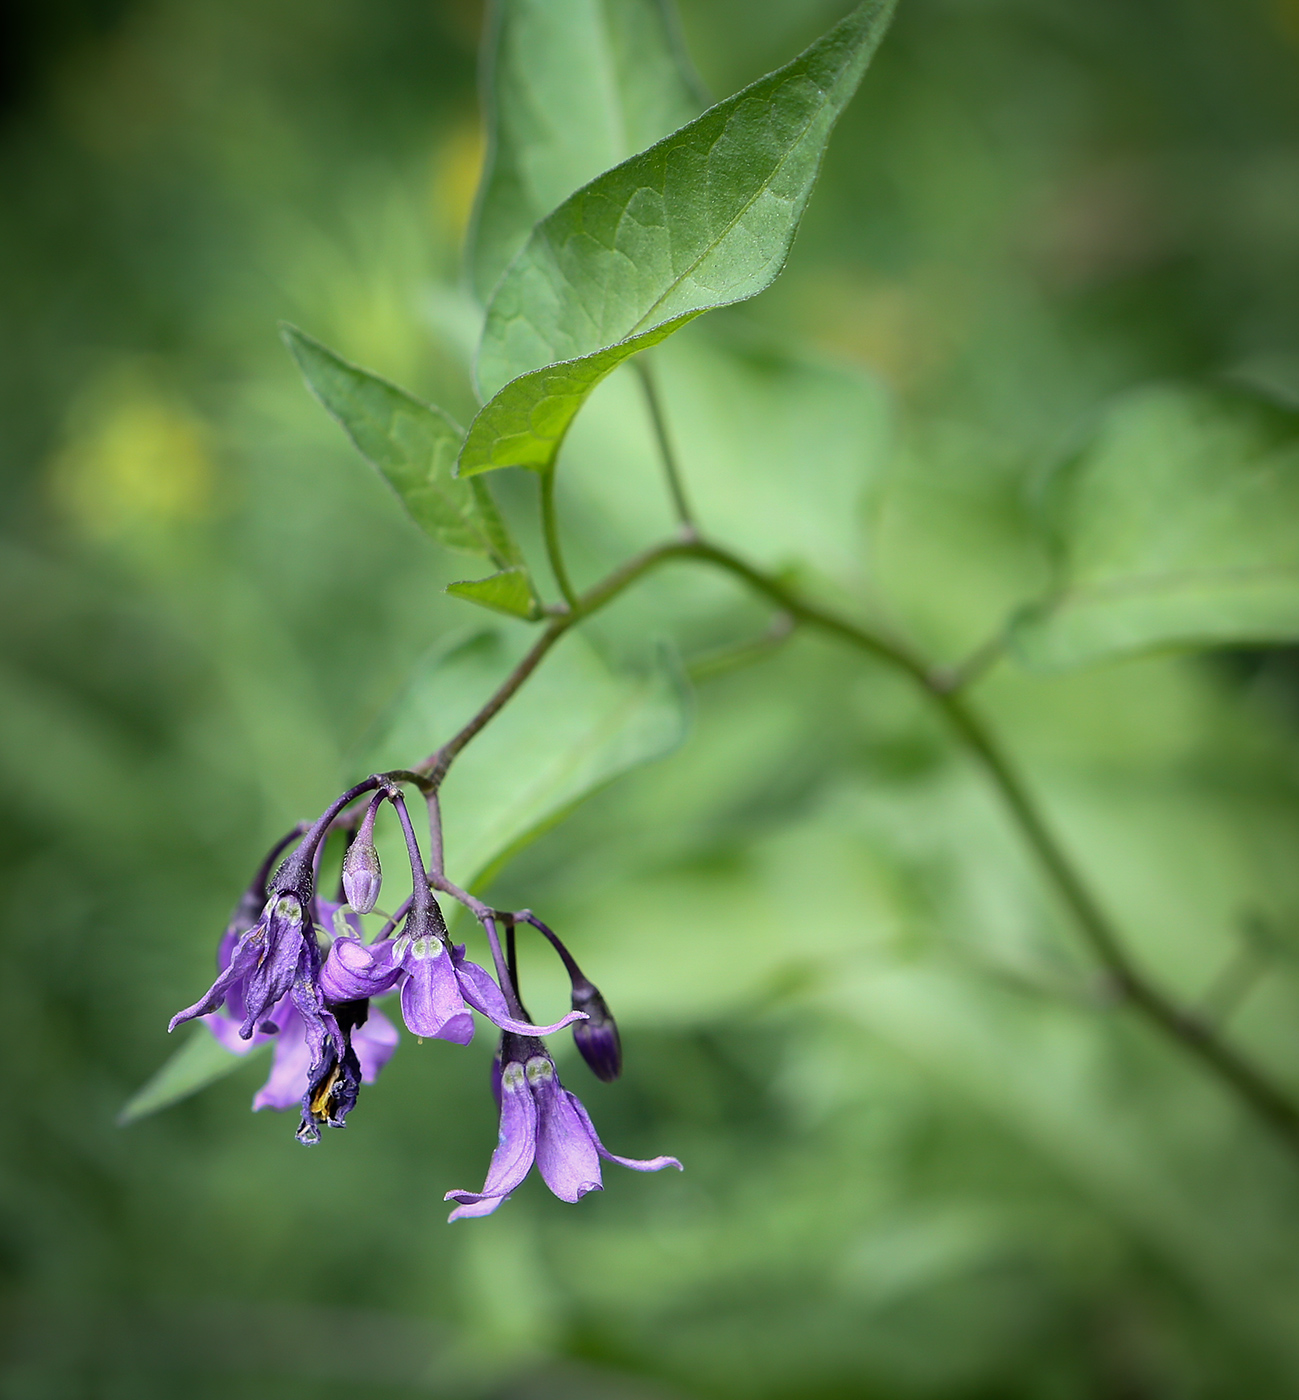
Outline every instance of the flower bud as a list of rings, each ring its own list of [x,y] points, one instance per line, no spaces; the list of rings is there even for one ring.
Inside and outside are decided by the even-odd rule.
[[[572,1008],[587,1013],[588,1020],[575,1023],[572,1029],[577,1048],[595,1075],[604,1082],[612,1082],[620,1076],[622,1065],[621,1045],[617,1025],[598,989],[588,981],[574,978],[572,986]]]
[[[366,914],[375,909],[383,880],[378,854],[373,842],[373,827],[378,804],[376,799],[367,811],[355,838],[349,846],[344,856],[342,866],[342,882],[347,901],[357,913]]]

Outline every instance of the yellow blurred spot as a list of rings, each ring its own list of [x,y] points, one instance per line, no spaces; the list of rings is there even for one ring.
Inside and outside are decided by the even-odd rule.
[[[211,512],[215,475],[205,423],[185,405],[164,392],[139,369],[118,369],[94,383],[71,411],[67,444],[50,463],[50,488],[57,505],[83,533],[95,538],[112,538],[139,526],[176,524],[201,519]]]
[[[457,241],[465,235],[471,215],[485,157],[485,136],[481,123],[475,121],[454,129],[442,144],[437,157],[433,190],[434,217]]]
[[[1276,24],[1282,35],[1292,43],[1299,46],[1299,0],[1275,0],[1274,13]]]
[[[951,356],[955,331],[951,293],[939,301],[928,288],[900,283],[864,281],[848,273],[831,273],[807,279],[800,329],[809,340],[831,353],[866,364],[901,389],[911,389],[939,371]],[[939,304],[947,306],[947,315],[939,314]]]

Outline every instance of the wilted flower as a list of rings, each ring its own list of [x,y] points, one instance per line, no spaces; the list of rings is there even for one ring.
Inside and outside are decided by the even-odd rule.
[[[399,1034],[389,1019],[362,999],[324,1006],[337,1027],[338,1040],[319,1024],[309,1025],[291,992],[285,995],[246,1039],[240,1033],[246,1016],[241,983],[231,985],[224,1006],[202,1018],[225,1049],[241,1055],[270,1040],[275,1044],[270,1077],[253,1098],[252,1109],[304,1107],[299,1137],[314,1142],[321,1124],[341,1126],[355,1100],[357,1083],[372,1083],[396,1049]],[[324,929],[338,925],[341,907],[317,898],[314,909],[317,924]],[[240,935],[232,926],[223,939],[217,960],[224,971]],[[345,1047],[340,1057],[338,1041]]]
[[[202,999],[173,1016],[168,1031],[187,1021],[218,1009],[237,985],[245,1014],[239,1035],[248,1040],[268,1016],[270,1009],[288,993],[310,946],[314,945],[314,930],[308,910],[310,891],[305,896],[297,890],[273,888],[257,922],[238,938],[222,971]]]
[[[482,1192],[452,1191],[445,1197],[458,1203],[448,1220],[491,1214],[519,1186],[535,1161],[548,1188],[563,1201],[575,1202],[592,1190],[602,1189],[600,1157],[638,1171],[658,1171],[670,1166],[682,1170],[679,1160],[665,1156],[644,1160],[626,1158],[610,1153],[602,1144],[581,1102],[562,1086],[546,1047],[536,1038],[507,1034],[502,1044],[500,1133]]]

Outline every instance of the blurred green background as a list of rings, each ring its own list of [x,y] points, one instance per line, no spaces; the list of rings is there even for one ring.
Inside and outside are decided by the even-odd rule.
[[[281,317],[465,418],[475,317],[458,265],[482,150],[474,81],[480,10],[468,0],[63,0],[19,6],[6,46],[0,141],[0,464],[0,771],[4,861],[3,1367],[4,1400],[154,1396],[849,1397],[1240,1397],[1299,1393],[1299,1178],[1293,1161],[1202,1072],[1112,1003],[979,777],[900,680],[808,636],[743,669],[709,666],[715,647],[762,632],[767,615],[729,586],[684,572],[655,579],[594,629],[611,656],[669,636],[698,675],[693,734],[679,751],[600,794],[506,869],[494,897],[534,907],[566,935],[622,1020],[629,1069],[617,1087],[597,1085],[565,1045],[562,1069],[615,1151],[680,1155],[684,1175],[606,1174],[606,1191],[569,1208],[531,1181],[495,1218],[446,1227],[443,1191],[479,1182],[495,1135],[486,1035],[469,1051],[407,1041],[341,1133],[306,1153],[285,1116],[248,1113],[256,1067],[127,1130],[114,1115],[171,1049],[165,1021],[208,983],[216,934],[264,847],[335,794],[363,737],[431,646],[486,617],[439,591],[466,568],[428,543],[308,395],[274,332]],[[704,521],[766,564],[824,567],[848,604],[888,618],[948,662],[980,643],[1047,578],[1032,488],[1078,423],[1109,395],[1152,378],[1226,374],[1299,397],[1299,4],[1294,0],[908,0],[838,133],[786,275],[762,300],[691,327],[660,360],[668,411]],[[1046,679],[1001,664],[976,693],[1139,954],[1180,997],[1198,1002],[1263,928],[1257,978],[1230,1009],[1230,1032],[1292,1085],[1299,1071],[1299,667],[1283,651],[1134,661]],[[576,430],[560,484],[579,582],[671,523],[635,397],[615,378]],[[842,8],[815,0],[683,0],[682,28],[705,85],[720,96],[791,56]],[[528,484],[503,482],[504,503],[522,519]]]

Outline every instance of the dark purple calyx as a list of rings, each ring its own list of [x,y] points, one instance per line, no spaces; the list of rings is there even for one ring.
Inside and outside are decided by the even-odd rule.
[[[573,1037],[579,1051],[595,1075],[604,1082],[612,1082],[620,1076],[622,1065],[622,1052],[618,1027],[599,990],[586,979],[572,981],[572,1006],[574,1010],[585,1012],[589,1019],[574,1024],[572,1028]]]

